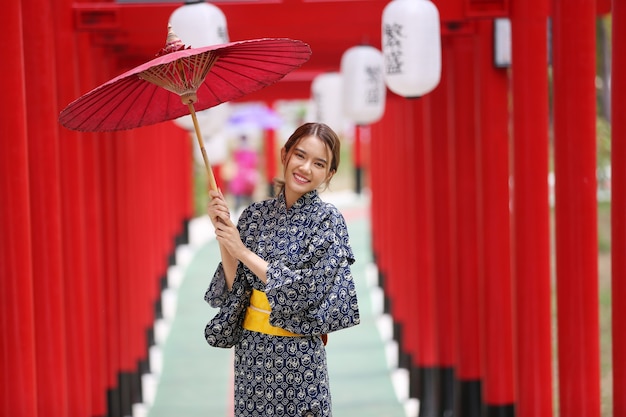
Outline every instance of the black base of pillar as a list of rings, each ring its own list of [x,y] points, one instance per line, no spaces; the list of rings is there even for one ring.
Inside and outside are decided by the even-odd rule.
[[[378,284],[379,288],[383,290],[383,314],[391,315],[391,301],[388,296],[385,292],[385,277],[384,273],[379,270],[378,271]]]
[[[440,417],[440,375],[439,368],[433,367],[422,367],[412,366],[410,373],[410,397],[419,399],[420,403],[419,412],[419,417]]]
[[[362,168],[360,167],[356,167],[355,170],[355,191],[357,195],[360,195],[362,191]]]
[[[127,416],[132,415],[132,406],[133,404],[142,402],[142,394],[141,375],[138,370],[135,372],[120,372],[118,375],[120,399],[120,406],[121,416]]]
[[[463,380],[457,382],[458,394],[458,399],[457,408],[455,413],[455,417],[482,417],[482,385],[480,380]]]
[[[412,365],[409,371],[409,397],[414,398],[420,400],[420,408],[421,408],[423,396],[422,387],[422,368]]]
[[[159,298],[156,299],[154,303],[155,319],[155,320],[160,319],[164,318],[163,317],[162,300],[160,295]]]
[[[454,407],[455,399],[454,395],[455,391],[455,375],[454,368],[449,367],[447,368],[440,368],[439,372],[440,400],[440,405],[441,415],[444,417],[452,417],[454,412]]]
[[[174,237],[173,245],[173,249],[168,256],[168,265],[171,266],[176,265],[176,248],[182,245],[189,243],[189,227],[190,219],[183,219],[181,227],[181,231]]]
[[[172,266],[176,265],[176,251],[174,250],[170,252],[170,253],[168,256],[168,266]]]
[[[107,393],[108,417],[123,417],[121,413],[121,396],[118,388],[111,388],[107,390]]]
[[[189,242],[189,227],[190,219],[184,219],[182,222],[182,229],[180,233],[176,236],[175,241],[175,245],[176,247],[190,243]]]
[[[150,327],[146,332],[147,341],[148,345],[148,349],[152,346],[156,345],[154,329],[154,327]],[[148,351],[148,358],[149,356],[149,349]]]
[[[407,369],[408,371],[411,367],[411,356],[406,352],[404,348],[403,337],[403,331],[401,323],[393,322],[393,339],[396,341],[398,350],[398,368]]]
[[[120,406],[121,416],[125,416],[132,415],[132,394],[133,378],[131,372],[120,372],[118,375],[118,383],[120,394]]]
[[[488,405],[485,406],[486,414],[485,412],[486,417],[515,417],[515,408],[514,404],[508,404],[506,405],[502,405],[498,406]]]

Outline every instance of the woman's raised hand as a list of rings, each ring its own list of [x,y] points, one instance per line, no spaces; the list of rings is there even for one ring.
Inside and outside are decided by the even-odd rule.
[[[208,214],[215,229],[216,237],[221,246],[225,249],[234,257],[238,259],[246,249],[241,240],[238,229],[231,219],[229,210],[223,195],[218,191],[209,191],[211,198],[208,207]]]
[[[227,204],[221,191],[210,190],[209,194],[211,198],[208,205],[207,213],[214,227],[217,228],[219,221],[223,224],[230,223],[230,212]]]

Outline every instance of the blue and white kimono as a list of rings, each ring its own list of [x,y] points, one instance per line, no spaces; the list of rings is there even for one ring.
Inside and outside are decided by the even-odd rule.
[[[287,209],[283,193],[273,199],[254,203],[243,212],[237,225],[244,245],[269,262],[266,285],[240,262],[232,289],[226,290],[223,268],[219,265],[204,298],[213,307],[236,310],[246,306],[250,292],[254,289],[265,292],[271,308],[269,324],[299,335],[295,337],[271,335],[245,329],[235,346],[235,416],[288,416],[327,417],[332,415],[325,349],[320,336],[359,324],[359,312],[355,287],[350,267],[354,259],[344,218],[336,207],[321,200],[316,190],[301,197],[291,208]],[[208,341],[211,334],[205,333]]]

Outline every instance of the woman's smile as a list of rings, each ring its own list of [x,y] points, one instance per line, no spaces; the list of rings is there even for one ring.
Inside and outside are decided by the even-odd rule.
[[[306,183],[310,182],[308,179],[296,173],[293,174],[295,180],[299,183],[302,184],[306,184]]]

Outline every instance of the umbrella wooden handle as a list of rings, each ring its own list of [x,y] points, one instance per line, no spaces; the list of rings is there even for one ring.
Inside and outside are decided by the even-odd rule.
[[[205,165],[209,182],[209,186],[210,190],[218,191],[218,189],[214,175],[212,171],[210,163],[205,149],[204,144],[197,119],[193,102],[188,102],[189,109],[193,122],[197,140],[200,147],[201,152]]]

